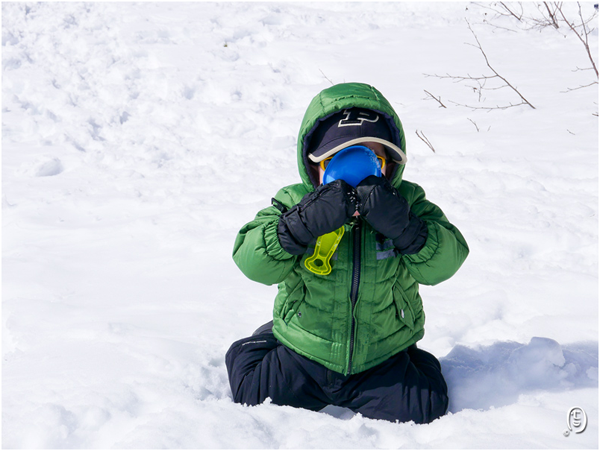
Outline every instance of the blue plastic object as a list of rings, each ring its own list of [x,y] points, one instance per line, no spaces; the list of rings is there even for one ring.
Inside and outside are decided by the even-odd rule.
[[[378,159],[373,151],[367,147],[358,145],[346,148],[335,154],[327,166],[323,176],[323,185],[339,179],[341,179],[355,188],[362,180],[371,175],[381,176],[381,170]]]

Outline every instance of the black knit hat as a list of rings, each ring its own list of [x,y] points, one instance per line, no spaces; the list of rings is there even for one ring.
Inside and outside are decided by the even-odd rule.
[[[407,158],[403,151],[393,143],[392,135],[383,115],[372,110],[361,108],[349,108],[334,114],[321,122],[311,136],[308,158],[313,162],[317,163],[333,155],[346,147],[366,142],[375,142],[383,144],[391,158],[397,163],[406,164]]]

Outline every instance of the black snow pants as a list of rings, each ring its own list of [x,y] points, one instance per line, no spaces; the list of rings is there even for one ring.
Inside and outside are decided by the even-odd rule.
[[[448,406],[447,386],[441,371],[440,363],[433,355],[414,346],[400,352],[377,366],[360,373],[346,376],[328,369],[322,365],[298,354],[285,346],[275,338],[271,331],[267,330],[235,342],[226,354],[226,364],[234,402],[250,405],[261,404],[268,396],[276,405],[286,405],[318,411],[329,405],[346,407],[369,418],[403,422],[428,423],[445,414]]]

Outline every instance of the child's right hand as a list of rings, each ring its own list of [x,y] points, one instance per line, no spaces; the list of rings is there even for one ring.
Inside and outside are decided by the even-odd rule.
[[[308,194],[295,206],[281,216],[278,226],[278,237],[283,248],[288,252],[295,255],[299,255],[305,252],[308,244],[316,238],[339,228],[357,212],[357,201],[356,190],[351,186],[342,180],[337,180],[328,184],[319,186],[314,192]]]

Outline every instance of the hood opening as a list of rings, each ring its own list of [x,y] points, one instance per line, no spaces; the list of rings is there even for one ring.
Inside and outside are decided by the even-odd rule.
[[[320,124],[328,119],[328,118],[342,110],[350,108],[352,106],[345,106],[345,107],[335,111],[317,120],[305,136],[302,145],[302,159],[306,173],[307,173],[313,188],[319,187],[319,181],[318,177],[311,168],[312,163],[308,157],[308,152],[311,139],[315,131],[320,125]],[[391,132],[393,145],[394,144],[400,148],[402,148],[401,137],[402,134],[396,125],[393,118],[388,114],[380,110],[372,108],[367,108],[381,115],[385,120]],[[399,169],[405,166],[401,164],[394,164],[394,168],[391,174],[386,176],[390,181],[394,179]]]

